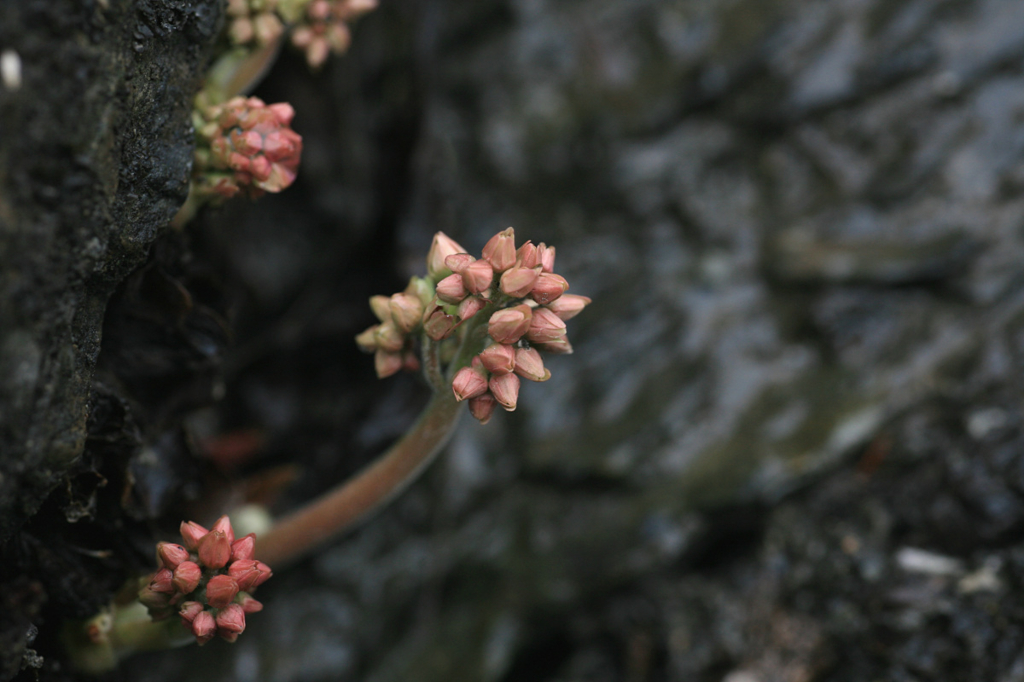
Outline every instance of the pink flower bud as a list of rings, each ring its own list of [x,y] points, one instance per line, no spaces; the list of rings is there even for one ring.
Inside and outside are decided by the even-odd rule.
[[[459,320],[466,320],[470,318],[486,306],[486,302],[476,296],[469,296],[459,304],[458,313]]]
[[[273,576],[271,568],[266,564],[260,561],[257,561],[257,568],[260,574],[253,585],[253,589],[257,588]]]
[[[488,388],[487,380],[481,372],[469,367],[463,367],[454,375],[452,386],[455,397],[458,402],[478,396],[486,392]]]
[[[372,311],[379,321],[383,323],[391,321],[390,302],[390,298],[382,295],[374,295],[369,300],[370,306]]]
[[[513,346],[505,344],[492,344],[483,350],[479,355],[482,365],[491,373],[495,375],[501,375],[510,373],[515,369],[516,357],[516,351]]]
[[[163,568],[154,573],[148,585],[153,592],[168,594],[172,594],[176,591],[172,583],[173,577],[173,572],[166,568]]]
[[[190,551],[194,551],[197,549],[199,540],[206,535],[209,531],[202,526],[193,522],[182,522],[180,528],[180,532],[183,538],[184,546]]]
[[[496,272],[503,272],[514,265],[516,260],[516,252],[514,242],[514,230],[510,227],[491,238],[484,247],[482,252],[483,258],[490,262]]]
[[[375,333],[375,340],[377,348],[391,352],[396,352],[401,351],[405,343],[405,337],[390,320],[377,326]]]
[[[546,381],[551,376],[550,371],[545,368],[540,354],[535,348],[517,348],[515,351],[515,373],[520,376],[529,380],[540,382]]]
[[[375,352],[374,362],[376,374],[379,379],[386,378],[400,371],[404,364],[403,353],[391,352],[380,349]]]
[[[468,405],[471,414],[482,424],[486,424],[490,419],[497,405],[497,400],[489,392],[469,400]]]
[[[228,575],[234,579],[238,585],[239,589],[244,592],[251,592],[261,582],[262,572],[259,567],[261,563],[254,560],[240,560],[232,563],[228,568]]]
[[[534,344],[540,349],[552,354],[561,355],[571,354],[573,349],[567,338],[563,336],[559,339],[548,343]]]
[[[227,536],[223,531],[217,530],[212,530],[199,541],[198,553],[200,562],[205,566],[209,568],[219,569],[226,565],[230,557],[231,550],[230,543]]]
[[[183,561],[189,559],[189,552],[182,546],[174,543],[160,542],[157,546],[157,551],[158,559],[164,567],[172,570]]]
[[[217,633],[224,639],[230,642],[234,642],[237,638],[245,629],[245,613],[242,607],[237,604],[230,604],[220,611],[216,617]]]
[[[496,342],[506,344],[514,344],[529,330],[533,312],[528,305],[522,304],[517,306],[497,311],[491,317],[488,323],[488,333]]]
[[[569,294],[565,294],[547,304],[547,308],[556,314],[563,321],[568,320],[575,316],[584,309],[584,307],[592,302],[589,297]]]
[[[485,260],[479,260],[469,264],[461,273],[464,285],[469,292],[473,294],[479,294],[485,291],[490,287],[493,280],[494,271],[489,262]]]
[[[376,332],[379,325],[374,325],[355,337],[356,342],[362,352],[371,353],[377,349]]]
[[[410,332],[419,325],[424,309],[424,304],[415,296],[404,293],[393,294],[390,300],[390,310],[391,318],[399,331],[406,334]]]
[[[216,608],[222,608],[231,602],[239,591],[239,587],[235,580],[229,575],[216,575],[210,579],[206,586],[206,600],[209,606]]]
[[[202,571],[198,564],[191,561],[184,561],[174,570],[173,579],[173,584],[177,591],[183,594],[189,594],[195,590],[198,586],[202,575]]]
[[[517,250],[517,261],[519,266],[525,268],[533,268],[541,265],[539,250],[529,240]]]
[[[507,411],[514,411],[516,407],[520,383],[519,377],[514,374],[507,374],[499,376],[493,376],[489,382],[489,387],[491,392],[499,404]]]
[[[204,610],[197,614],[191,624],[192,631],[196,638],[197,643],[201,646],[211,640],[216,632],[216,623],[214,617],[209,611]]]
[[[566,335],[566,324],[556,314],[545,308],[534,309],[530,326],[526,334],[527,339],[533,343],[548,343],[556,341]]]
[[[295,110],[288,102],[282,102],[268,105],[268,109],[273,113],[275,118],[280,125],[285,126],[290,125],[295,115]]]
[[[148,584],[140,590],[138,594],[138,600],[152,612],[165,609],[170,605],[172,595],[167,593],[154,591]]]
[[[541,263],[543,272],[552,273],[555,260],[555,247],[548,247],[543,242],[538,245],[538,253]]]
[[[434,236],[427,258],[428,275],[436,281],[451,273],[450,269],[446,266],[445,261],[448,256],[467,252],[464,248],[445,234],[439,231]]]
[[[533,269],[518,267],[512,267],[503,273],[500,280],[500,289],[508,295],[514,298],[520,298],[526,296],[534,287],[538,279],[539,274],[539,268]]]
[[[468,294],[467,290],[460,275],[456,274],[452,274],[438,282],[436,289],[437,298],[447,303],[456,304],[465,298]]]
[[[242,594],[239,598],[241,607],[246,614],[250,614],[258,612],[263,609],[263,604],[257,600],[246,594]]]
[[[438,306],[434,306],[434,309],[423,323],[424,331],[432,340],[439,341],[448,337],[454,328],[455,324],[455,319]]]
[[[182,619],[182,623],[187,627],[191,626],[198,614],[204,611],[204,605],[197,601],[186,601],[181,604],[178,612]]]
[[[473,256],[467,253],[459,253],[447,257],[444,262],[446,267],[454,273],[461,275],[467,266],[476,261],[476,260]],[[488,263],[488,268],[490,267]]]
[[[234,542],[235,536],[233,528],[227,515],[222,515],[211,528],[211,531],[219,531],[224,533],[228,540],[229,544]]]
[[[245,536],[234,541],[231,545],[231,552],[230,561],[252,559],[254,554],[255,540],[255,534],[250,533]]]
[[[538,278],[536,283],[530,293],[531,298],[543,305],[550,303],[561,297],[565,291],[569,288],[568,282],[562,277],[556,274],[544,272]]]

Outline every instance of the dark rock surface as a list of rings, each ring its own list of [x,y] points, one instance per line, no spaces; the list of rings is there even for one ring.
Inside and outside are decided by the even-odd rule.
[[[299,184],[283,194],[209,214],[146,266],[194,291],[211,291],[185,327],[220,349],[227,341],[211,331],[228,318],[236,341],[225,357],[222,402],[187,421],[196,436],[258,428],[262,444],[250,470],[291,462],[303,469],[280,508],[314,494],[366,462],[409,424],[425,394],[409,376],[377,383],[350,338],[371,322],[366,296],[400,289],[438,228],[476,251],[493,232],[513,224],[519,237],[558,246],[558,270],[595,303],[569,325],[576,355],[551,361],[552,381],[524,388],[520,408],[483,427],[466,423],[443,459],[397,503],[351,537],[260,588],[265,607],[238,642],[136,657],[119,674],[131,680],[642,680],[1012,680],[1022,678],[1024,528],[1024,7],[1003,0],[413,1],[394,0],[361,21],[350,54],[311,76],[297,57],[284,53],[257,95],[293,103],[306,145]],[[177,359],[195,378],[145,401],[146,375],[123,381],[148,444],[218,383],[200,355]],[[159,515],[158,475],[135,460],[155,481],[144,518]],[[160,463],[182,449],[164,441]]]

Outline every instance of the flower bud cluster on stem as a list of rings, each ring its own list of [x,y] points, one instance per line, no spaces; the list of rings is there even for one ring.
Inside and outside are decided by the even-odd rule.
[[[153,621],[169,618],[176,613],[181,619],[182,625],[191,631],[201,646],[216,635],[232,643],[245,628],[245,615],[260,611],[263,605],[251,597],[251,593],[273,575],[267,564],[254,559],[255,537],[252,533],[236,540],[229,518],[223,515],[209,530],[193,522],[183,522],[181,526],[182,544],[162,542],[157,545],[157,559],[161,566],[138,592],[138,600],[146,606]]]
[[[478,260],[443,232],[437,232],[427,257],[427,278],[413,278],[405,292],[388,298],[382,296],[371,298],[371,307],[381,322],[358,335],[357,344],[366,352],[374,352],[378,376],[384,377],[403,369],[415,369],[413,340],[421,335],[438,344],[454,338],[461,351],[449,367],[451,389],[457,401],[466,401],[473,417],[486,424],[498,405],[509,412],[517,407],[521,379],[545,382],[550,376],[540,351],[563,355],[572,352],[564,324],[591,302],[587,297],[565,293],[570,286],[564,277],[554,273],[555,247],[527,242],[517,248],[513,227],[491,237]],[[485,328],[486,336],[472,331]]]

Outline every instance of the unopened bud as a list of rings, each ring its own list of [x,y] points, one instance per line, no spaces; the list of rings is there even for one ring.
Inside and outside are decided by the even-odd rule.
[[[198,546],[199,540],[206,535],[209,531],[205,528],[194,522],[182,522],[180,528],[180,532],[183,538],[183,543],[186,548],[191,551],[195,551]]]
[[[189,558],[189,552],[182,546],[174,543],[160,542],[157,546],[157,551],[158,559],[165,568],[173,570],[182,562]]]
[[[390,314],[395,326],[403,333],[410,333],[419,323],[424,310],[424,305],[416,296],[404,293],[393,294],[390,300]]]
[[[519,266],[525,268],[533,268],[541,265],[540,259],[540,255],[536,246],[527,240],[517,251],[517,261]]]
[[[436,291],[437,298],[447,303],[453,304],[457,304],[467,296],[468,292],[464,284],[461,276],[457,274],[453,274],[444,278],[437,284]]]
[[[197,601],[186,601],[181,604],[178,612],[182,619],[182,625],[191,626],[198,614],[204,611],[204,605]]]
[[[467,253],[460,253],[449,256],[445,259],[445,266],[455,274],[462,274],[466,267],[477,260],[473,256]]]
[[[514,230],[510,227],[491,238],[484,247],[482,252],[483,258],[490,262],[496,272],[503,272],[513,266],[516,260],[516,251],[514,243]]]
[[[545,368],[540,354],[535,348],[517,348],[515,351],[515,373],[520,376],[529,380],[539,382],[543,382],[550,378],[550,371]]]
[[[405,338],[401,331],[390,321],[378,325],[375,330],[374,336],[377,348],[391,352],[396,352],[401,351],[405,343]]]
[[[497,400],[489,392],[475,398],[469,400],[468,405],[471,414],[482,424],[486,424],[490,419],[497,405]]]
[[[209,568],[219,569],[225,566],[230,558],[231,548],[227,535],[222,531],[214,531],[210,530],[199,542],[198,552],[199,558],[203,565]]]
[[[562,277],[556,274],[544,272],[538,278],[535,285],[529,293],[534,300],[543,305],[551,303],[562,296],[569,287],[568,282]]]
[[[374,352],[377,348],[376,332],[379,325],[374,325],[364,331],[355,337],[356,343],[363,352],[370,353]]]
[[[206,586],[206,599],[208,604],[214,608],[222,608],[232,601],[239,591],[238,583],[229,575],[216,575],[209,580]]]
[[[231,552],[230,561],[244,560],[253,558],[255,545],[255,534],[250,533],[234,541],[231,546]]]
[[[458,316],[460,320],[466,320],[470,318],[486,306],[486,302],[476,296],[469,296],[460,303],[458,309]]]
[[[227,515],[222,515],[211,528],[211,531],[219,531],[224,533],[228,540],[229,544],[234,542],[235,538],[234,531],[229,518]]]
[[[548,247],[543,242],[538,245],[538,253],[542,267],[543,272],[551,273],[553,270],[555,259],[555,247]]]
[[[263,609],[263,604],[250,596],[248,594],[240,593],[239,597],[235,597],[245,613],[250,614],[258,612]]]
[[[245,629],[245,613],[242,607],[237,604],[229,604],[218,613],[215,620],[217,627],[217,634],[227,641],[234,642],[237,638]]]
[[[466,249],[439,230],[435,235],[427,257],[428,275],[436,281],[452,273],[445,263],[445,259],[449,256],[461,253],[466,253]]]
[[[453,379],[452,386],[455,397],[458,402],[476,397],[485,393],[488,389],[488,384],[487,380],[482,373],[470,367],[463,367],[456,374]]]
[[[514,298],[521,298],[529,294],[534,287],[538,279],[539,273],[539,268],[533,269],[518,267],[512,267],[503,273],[500,280],[500,289],[508,295]]]
[[[514,374],[507,374],[499,376],[492,376],[489,382],[490,391],[494,396],[498,403],[507,411],[514,411],[516,407],[520,383],[519,377]]]
[[[492,344],[483,350],[479,355],[482,365],[491,373],[495,375],[507,374],[511,372],[515,369],[516,359],[516,351],[513,346],[505,344]]]
[[[241,560],[232,563],[228,568],[228,575],[234,579],[238,586],[239,590],[246,592],[251,592],[267,578],[263,578],[263,573],[260,568],[261,566],[266,567],[266,565],[254,560]]]
[[[426,306],[434,296],[434,284],[427,279],[413,276],[410,281],[403,293],[414,296],[420,301],[423,306]]]
[[[197,614],[191,624],[193,634],[195,635],[197,643],[201,646],[211,640],[216,632],[216,623],[214,617],[209,611],[204,610]]]
[[[464,285],[469,292],[473,294],[480,294],[488,289],[493,281],[494,271],[489,262],[485,260],[479,260],[469,264],[461,273]]]
[[[528,305],[522,304],[514,307],[497,311],[491,317],[488,323],[488,333],[496,342],[506,344],[514,344],[529,330],[533,312]]]
[[[170,604],[172,595],[167,593],[154,591],[148,584],[139,591],[138,596],[139,601],[151,611],[156,611],[167,608]]]
[[[591,301],[589,297],[570,294],[565,294],[548,303],[546,307],[557,315],[563,321],[568,320],[580,313]]]
[[[202,575],[202,570],[199,565],[191,561],[184,561],[174,570],[173,577],[173,584],[177,591],[183,594],[189,594],[195,590],[198,586]]]
[[[552,342],[536,344],[537,347],[544,351],[552,354],[561,355],[571,354],[573,352],[573,348],[567,338],[564,336]]]
[[[526,333],[527,339],[532,343],[550,343],[564,337],[566,333],[566,324],[556,314],[545,308],[536,308],[533,313],[529,329]]]
[[[371,309],[380,322],[384,323],[391,321],[390,305],[390,301],[389,297],[381,295],[374,295],[369,300]]]
[[[449,336],[454,328],[455,324],[454,318],[446,313],[442,308],[436,305],[428,318],[423,322],[424,330],[428,337],[436,341],[439,341]]]
[[[375,371],[379,379],[383,379],[395,374],[401,370],[404,364],[404,357],[402,353],[396,352],[391,352],[380,349],[376,351],[374,358]]]
[[[173,572],[166,568],[162,568],[153,574],[148,586],[153,592],[168,594],[172,594],[176,591],[173,585]]]

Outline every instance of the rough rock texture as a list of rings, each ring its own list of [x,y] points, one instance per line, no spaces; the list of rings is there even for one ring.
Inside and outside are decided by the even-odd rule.
[[[350,55],[309,76],[298,58],[285,53],[257,95],[294,104],[306,147],[299,184],[277,197],[207,215],[188,240],[148,265],[179,280],[200,265],[218,273],[231,300],[205,309],[233,309],[235,347],[227,354],[223,402],[188,421],[197,436],[258,430],[252,471],[287,462],[303,468],[280,508],[312,495],[368,460],[411,421],[424,393],[408,376],[377,383],[350,338],[371,322],[365,298],[400,289],[435,230],[444,230],[475,251],[499,228],[558,246],[558,270],[596,303],[569,326],[577,354],[551,361],[552,381],[526,387],[518,410],[481,427],[467,423],[440,463],[396,504],[352,537],[260,588],[265,605],[238,643],[136,657],[121,673],[128,680],[440,680],[535,681],[1020,679],[1024,613],[1012,596],[1024,589],[1024,422],[1024,6],[1001,0],[477,0],[393,1],[361,21]],[[199,401],[168,406],[152,395],[144,424]]]
[[[0,90],[0,540],[5,558],[4,579],[21,572],[4,591],[0,676],[4,680],[20,668],[27,633],[38,604],[53,597],[32,562],[19,565],[27,541],[17,533],[55,487],[70,482],[69,470],[81,464],[106,304],[115,287],[145,259],[149,248],[185,199],[192,155],[191,102],[219,28],[221,8],[217,0],[159,0],[127,1],[33,0],[0,6],[0,47],[6,67]]]

